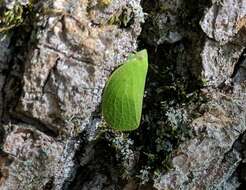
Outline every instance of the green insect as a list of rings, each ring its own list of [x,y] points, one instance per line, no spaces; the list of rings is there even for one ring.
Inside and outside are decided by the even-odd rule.
[[[146,49],[141,51],[135,54],[131,55],[125,63],[113,72],[108,81],[105,87],[102,99],[102,110],[103,116],[106,122],[114,129],[121,131],[128,131],[136,129],[139,127],[141,118],[142,110],[142,104],[143,100],[145,83],[148,67],[148,57]]]

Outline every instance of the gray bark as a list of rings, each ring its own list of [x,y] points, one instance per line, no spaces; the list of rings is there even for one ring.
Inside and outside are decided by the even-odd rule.
[[[246,100],[245,32],[246,2],[242,0],[207,1],[183,0],[159,0],[155,1],[123,0],[55,0],[34,2],[32,11],[39,13],[31,19],[31,14],[22,14],[24,20],[0,34],[0,112],[1,116],[0,135],[0,190],[50,190],[77,190],[156,189],[160,190],[169,189],[236,189],[246,182],[244,161],[245,157]],[[101,95],[105,84],[111,72],[125,60],[129,54],[141,48],[148,48],[150,69],[148,74],[141,126],[137,131],[126,133],[113,131],[102,121],[100,110]],[[18,4],[25,12],[31,2],[22,0],[10,1],[0,1],[2,12],[11,11]],[[5,29],[8,23],[0,13],[0,27]]]

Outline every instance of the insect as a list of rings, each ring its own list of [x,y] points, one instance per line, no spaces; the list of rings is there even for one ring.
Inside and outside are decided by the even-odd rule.
[[[121,131],[128,131],[136,129],[139,127],[141,118],[142,111],[142,107],[144,92],[146,78],[148,67],[148,57],[146,49],[131,55],[125,63],[113,72],[108,81],[104,89],[102,100],[102,113],[105,120],[112,128]]]

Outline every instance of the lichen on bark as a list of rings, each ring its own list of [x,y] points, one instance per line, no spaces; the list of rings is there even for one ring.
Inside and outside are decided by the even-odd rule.
[[[235,189],[246,182],[244,171],[245,147],[245,75],[245,2],[241,0],[210,1],[180,0],[124,0],[49,0],[45,1],[1,0],[0,5],[0,101],[1,124],[0,129],[0,190],[31,189],[73,190],[84,189],[198,189]],[[117,132],[107,128],[101,120],[100,107],[102,90],[110,73],[127,58],[130,53],[143,48],[148,49],[150,68],[147,79],[141,126],[138,130],[128,133]]]

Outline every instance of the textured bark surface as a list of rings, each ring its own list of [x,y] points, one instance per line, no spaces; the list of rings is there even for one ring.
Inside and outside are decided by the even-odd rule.
[[[40,1],[10,0],[0,0],[0,115],[1,119],[0,134],[0,190],[88,190],[115,190],[156,189],[160,190],[171,189],[240,189],[246,182],[245,147],[246,131],[246,63],[245,46],[246,32],[245,28],[246,2],[242,0],[198,0],[142,0],[54,0]],[[127,133],[112,131],[102,120],[100,110],[101,94],[106,81],[111,72],[126,59],[130,53],[143,48],[148,50],[150,67],[147,79],[141,126],[138,130]]]
[[[143,20],[143,13],[138,1],[115,1],[107,6],[101,5],[104,1],[68,1],[57,0],[46,2],[51,15],[45,15],[35,23],[35,27],[25,35],[25,40],[19,39],[14,32],[1,41],[1,64],[1,70],[8,70],[7,76],[1,75],[2,90],[1,109],[3,109],[2,120],[7,124],[2,126],[4,133],[2,137],[2,150],[4,155],[1,168],[1,189],[47,189],[51,188],[62,189],[73,177],[78,166],[74,159],[76,152],[80,145],[87,147],[80,140],[81,132],[86,134],[85,140],[92,140],[97,130],[98,120],[98,108],[101,98],[101,93],[109,73],[120,63],[125,60],[127,55],[137,49],[136,40],[141,31],[140,24]],[[113,15],[125,17],[125,25],[109,24],[109,21]],[[103,181],[100,181],[100,175],[94,175],[99,181],[91,184],[95,186],[99,183],[103,184],[107,177],[102,175]],[[8,45],[15,37],[18,42],[12,43],[21,43],[18,48]],[[15,2],[6,2],[6,7],[13,8]],[[24,7],[28,1],[20,1]],[[16,125],[9,124],[12,120]]]

